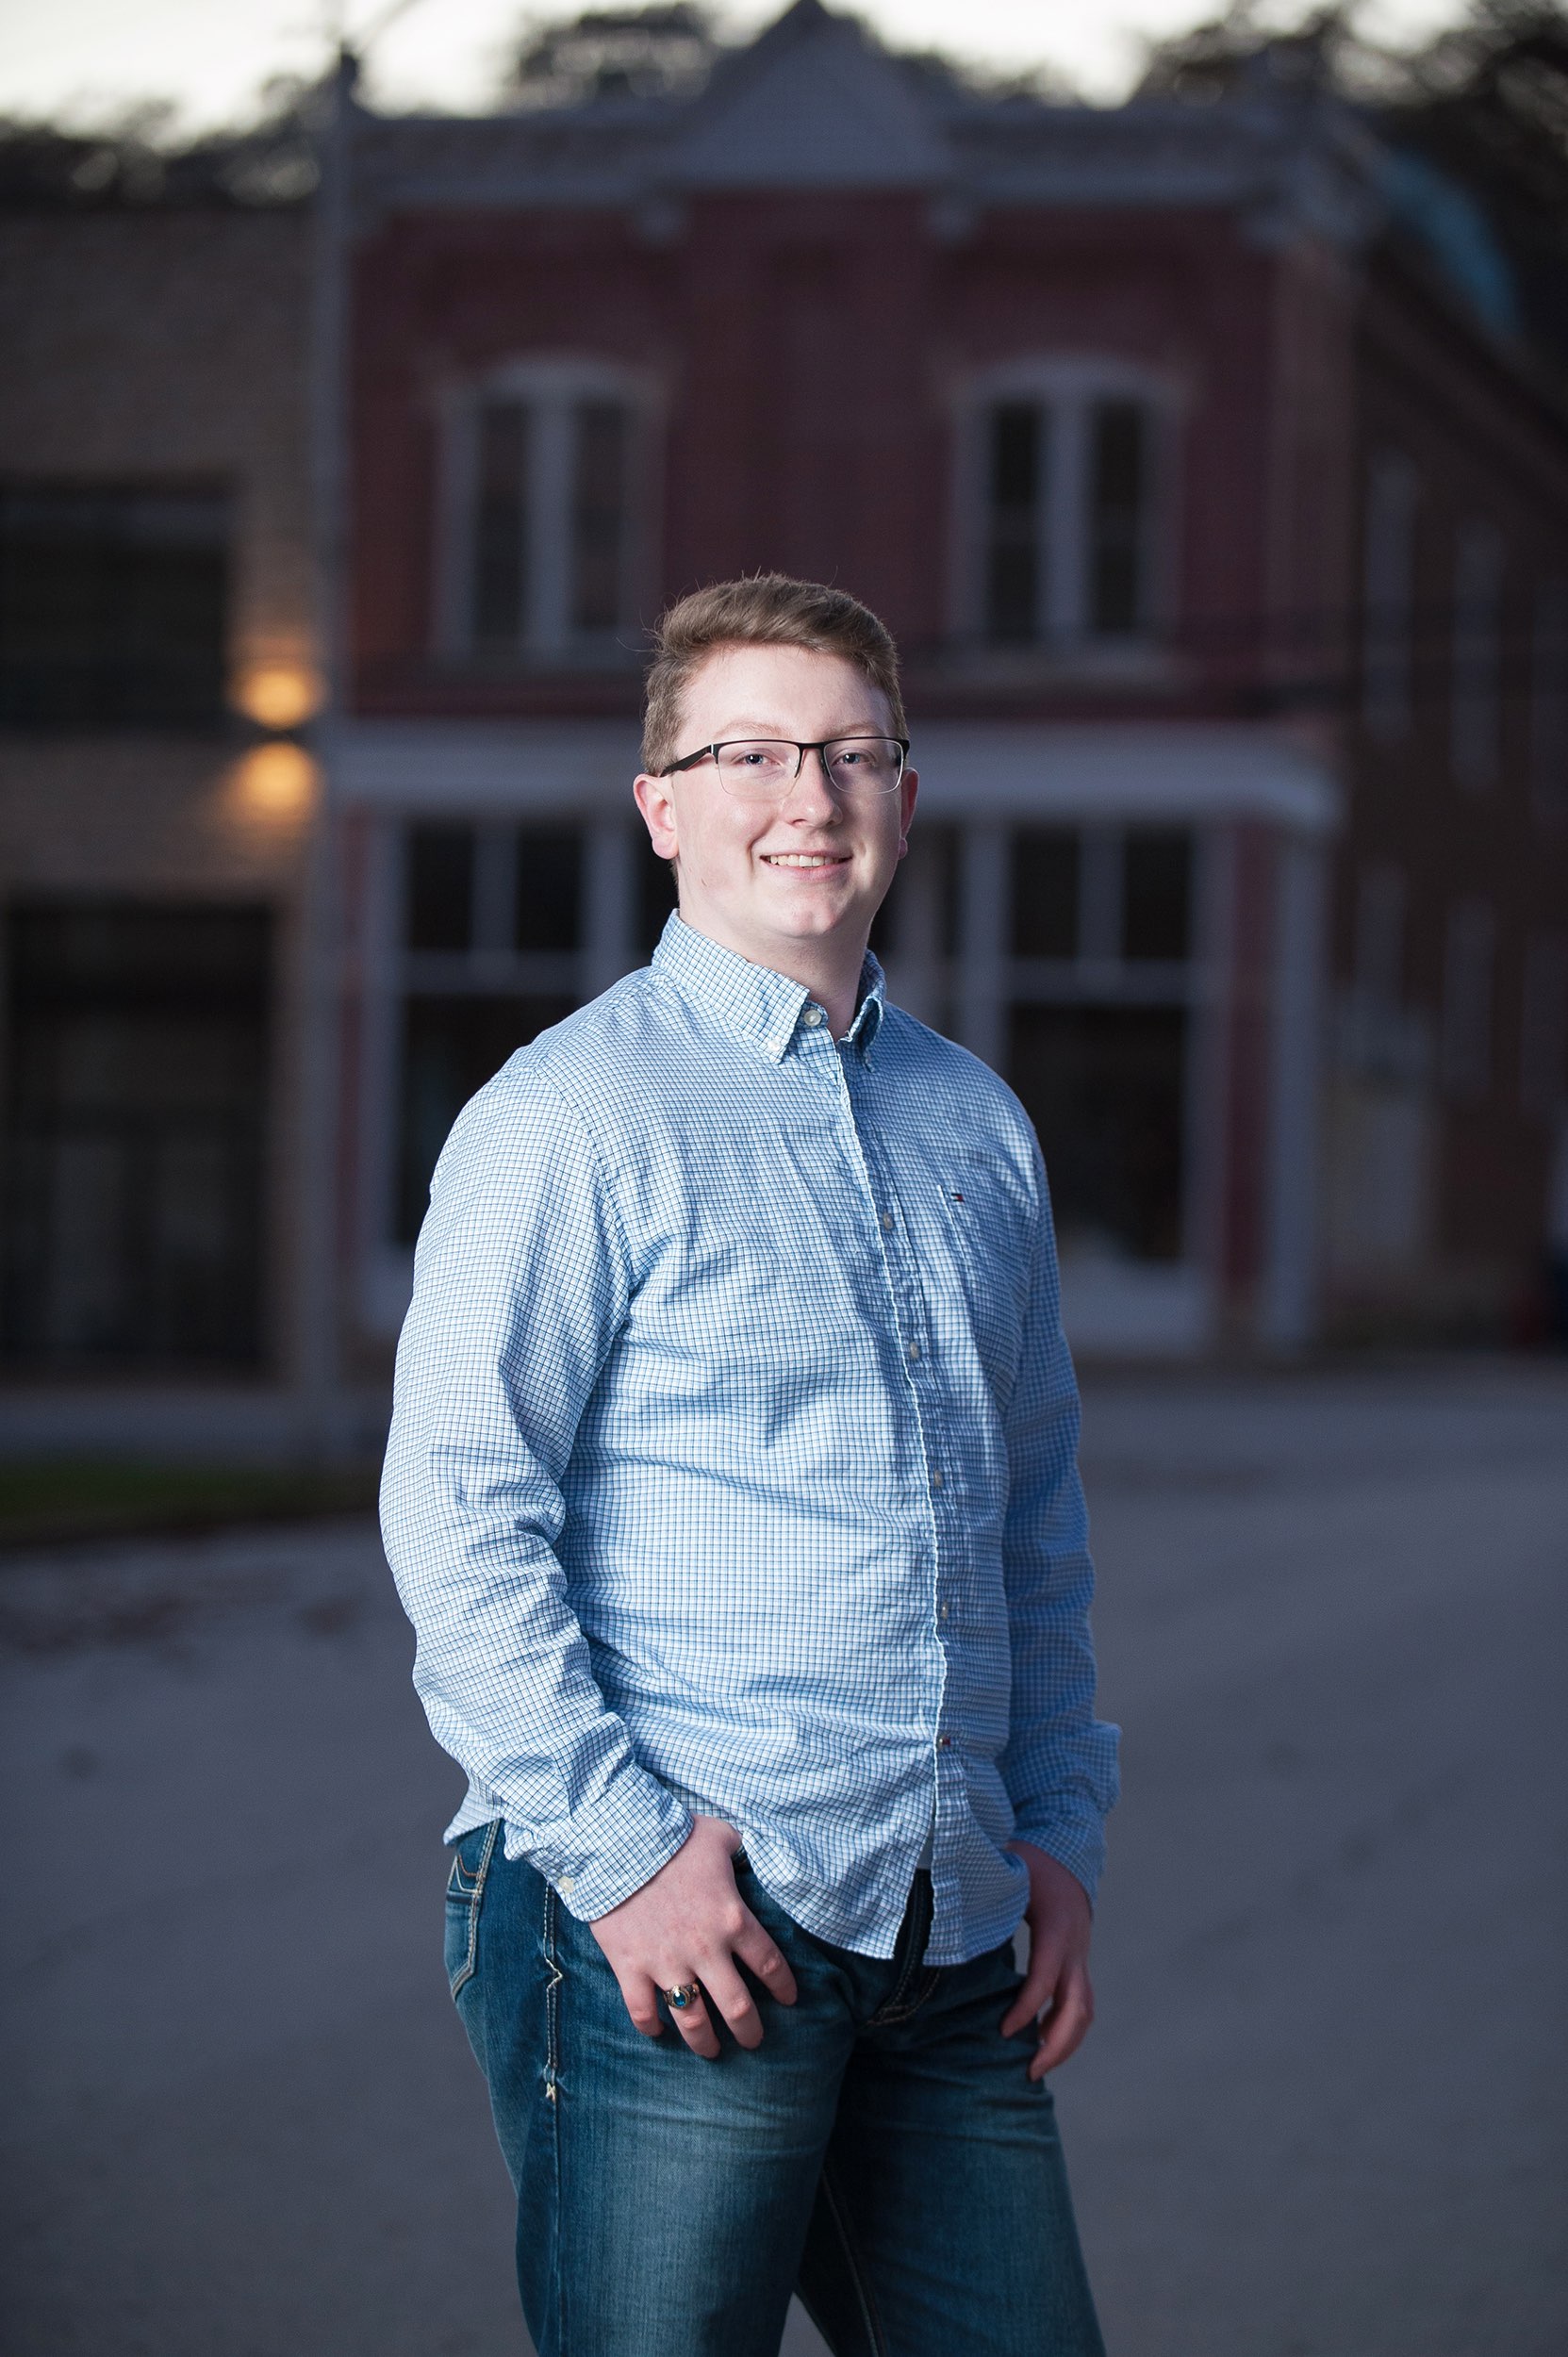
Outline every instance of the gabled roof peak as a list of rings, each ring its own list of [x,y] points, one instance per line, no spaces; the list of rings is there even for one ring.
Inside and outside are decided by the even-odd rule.
[[[928,187],[949,176],[952,162],[940,126],[922,101],[913,76],[873,40],[856,18],[832,11],[818,0],[797,0],[751,44],[723,60],[669,153],[669,178],[678,185],[754,189]]]

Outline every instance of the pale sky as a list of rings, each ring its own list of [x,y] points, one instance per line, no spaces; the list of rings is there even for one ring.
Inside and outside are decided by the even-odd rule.
[[[182,127],[194,130],[245,118],[269,76],[318,73],[340,16],[352,39],[396,11],[369,51],[368,96],[383,107],[471,110],[484,106],[497,80],[497,61],[520,23],[577,15],[584,0],[408,0],[399,11],[396,0],[0,0],[0,114],[57,115],[82,124],[100,122],[136,100],[156,96],[177,102]],[[1137,67],[1140,38],[1191,25],[1219,13],[1217,0],[859,0],[856,9],[893,47],[939,49],[982,65],[1006,69],[1046,64],[1061,69],[1088,95],[1108,100],[1123,94]],[[1398,45],[1414,43],[1461,12],[1455,0],[1365,0],[1359,20],[1364,33]],[[723,0],[721,20],[733,34],[750,33],[782,11],[783,0]],[[1285,27],[1309,12],[1305,0],[1264,0],[1269,20]]]

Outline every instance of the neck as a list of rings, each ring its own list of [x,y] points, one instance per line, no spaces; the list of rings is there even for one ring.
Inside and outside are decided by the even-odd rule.
[[[834,1039],[844,1037],[854,1021],[867,937],[779,942],[776,954],[759,954],[756,943],[732,938],[721,923],[708,920],[692,927],[752,964],[763,965],[804,986],[824,1010]],[[683,921],[691,925],[692,919],[684,906],[680,910]]]

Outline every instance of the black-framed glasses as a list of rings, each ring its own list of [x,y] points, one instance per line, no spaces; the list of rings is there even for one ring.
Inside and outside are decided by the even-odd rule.
[[[880,735],[853,735],[811,742],[761,739],[729,740],[703,746],[671,763],[666,775],[686,770],[712,759],[724,790],[738,799],[763,801],[785,799],[794,786],[808,753],[818,753],[831,784],[847,796],[866,798],[894,792],[902,779],[909,739]]]

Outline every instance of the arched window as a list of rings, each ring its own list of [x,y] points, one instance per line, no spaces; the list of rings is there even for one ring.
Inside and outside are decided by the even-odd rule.
[[[450,397],[445,432],[445,522],[438,615],[442,651],[470,658],[570,664],[628,657],[650,552],[652,402],[648,386],[630,371],[600,362],[564,358],[510,363]]]
[[[958,510],[963,542],[955,616],[959,635],[997,648],[1041,646],[1060,650],[1149,641],[1166,619],[1164,520],[1169,509],[1172,393],[1168,384],[1127,364],[1083,357],[1016,362],[970,381],[960,417]]]

